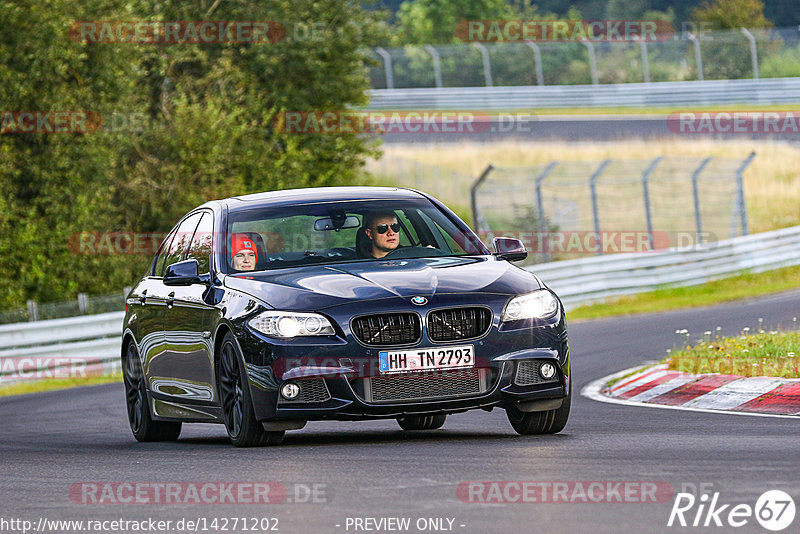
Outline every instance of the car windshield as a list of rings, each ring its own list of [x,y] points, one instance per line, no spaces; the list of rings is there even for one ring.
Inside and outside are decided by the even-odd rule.
[[[459,221],[454,221],[427,199],[379,200],[317,203],[275,208],[264,208],[235,211],[229,216],[227,246],[228,272],[234,273],[330,263],[376,261],[409,258],[485,254],[489,253],[478,237]]]

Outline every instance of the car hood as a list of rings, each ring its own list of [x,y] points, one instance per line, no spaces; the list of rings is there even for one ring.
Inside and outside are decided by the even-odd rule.
[[[436,294],[457,293],[488,293],[510,295],[528,292],[541,288],[539,281],[533,275],[502,260],[489,256],[475,257],[444,257],[330,264],[226,276],[223,283],[226,287],[251,295],[277,309],[298,310],[316,310],[353,302],[395,297],[410,298],[416,296],[430,298]]]

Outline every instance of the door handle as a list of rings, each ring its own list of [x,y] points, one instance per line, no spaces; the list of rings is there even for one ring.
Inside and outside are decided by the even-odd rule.
[[[146,298],[147,290],[144,290],[138,298],[139,302],[143,305],[147,304],[146,303]]]
[[[174,298],[175,294],[176,293],[172,292],[170,293],[169,293],[166,303],[168,308],[172,308],[174,304]]]

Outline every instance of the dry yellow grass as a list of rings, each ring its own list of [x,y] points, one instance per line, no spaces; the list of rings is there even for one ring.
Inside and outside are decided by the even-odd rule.
[[[463,175],[463,184],[452,184],[464,195],[468,195],[469,185],[489,163],[507,167],[543,164],[554,160],[569,161],[599,161],[607,158],[618,159],[654,158],[662,155],[675,156],[712,156],[725,158],[744,159],[754,150],[758,156],[745,174],[745,193],[751,232],[760,232],[790,226],[800,225],[800,149],[786,143],[746,140],[630,140],[632,141],[601,143],[582,142],[572,143],[507,141],[494,143],[472,143],[429,145],[383,145],[384,157],[390,162],[402,159],[451,170]],[[408,175],[408,182],[400,184],[418,188],[413,175]],[[376,163],[367,167],[376,173],[384,164]],[[446,202],[463,200],[442,198]]]

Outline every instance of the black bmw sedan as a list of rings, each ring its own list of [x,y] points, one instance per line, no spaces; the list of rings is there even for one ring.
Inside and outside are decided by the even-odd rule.
[[[527,257],[521,241],[495,238],[493,253],[452,211],[427,194],[407,189],[367,187],[339,187],[277,191],[209,202],[195,209],[179,221],[160,246],[149,269],[127,297],[121,350],[128,417],[133,436],[140,441],[175,440],[186,422],[224,423],[232,443],[238,446],[280,444],[286,430],[300,429],[310,420],[360,420],[393,417],[405,431],[433,429],[443,426],[447,415],[473,409],[505,409],[512,427],[520,434],[553,434],[564,428],[570,411],[571,383],[565,314],[559,299],[536,276],[510,263]]]

